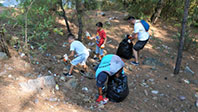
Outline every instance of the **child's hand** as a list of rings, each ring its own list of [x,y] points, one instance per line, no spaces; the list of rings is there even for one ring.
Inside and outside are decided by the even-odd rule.
[[[105,47],[105,45],[103,43],[101,46],[101,49],[104,49]]]

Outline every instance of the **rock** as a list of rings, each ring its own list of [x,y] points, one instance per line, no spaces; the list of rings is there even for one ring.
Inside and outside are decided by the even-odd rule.
[[[85,102],[89,103],[91,99],[87,96],[84,96],[86,97],[82,100]]]
[[[192,75],[196,74],[189,68],[191,67],[186,66],[185,71],[186,73],[190,73]]]
[[[127,20],[128,20],[129,15],[130,14],[126,13],[124,14],[124,18],[122,19]]]
[[[60,78],[60,80],[65,81],[66,81],[65,75],[64,77],[63,74]]]
[[[144,93],[147,97],[148,95],[148,94],[147,90],[144,90]]]
[[[8,59],[8,57],[6,53],[2,52],[0,52],[0,60],[4,60]]]
[[[60,55],[55,55],[56,59],[60,59],[64,57]]]
[[[161,66],[161,67],[165,65],[163,63],[158,61],[157,59],[152,58],[148,57],[150,58],[145,58],[143,61],[144,66],[145,65],[156,66]]]
[[[132,71],[133,70],[131,65],[129,65],[128,68],[129,71]]]
[[[156,90],[154,90],[150,91],[154,94],[158,94],[160,92]]]
[[[103,107],[104,109],[104,105],[102,104],[98,104],[98,108],[102,109]]]
[[[71,89],[75,89],[78,85],[78,80],[74,78],[73,78],[69,80],[65,83],[65,85],[66,87]]]
[[[105,24],[109,26],[111,25],[111,22],[109,21],[105,21]]]
[[[151,99],[156,100],[157,100],[157,97],[154,97]]]
[[[20,85],[22,90],[25,92],[34,92],[40,89],[40,88],[44,88],[44,87],[49,89],[54,88],[56,84],[53,76],[42,76],[44,77],[40,77],[36,79],[31,79],[26,82],[22,82],[18,84]]]
[[[190,84],[191,83],[195,85],[198,85],[198,80],[190,80]]]
[[[34,102],[36,105],[39,101],[39,99],[35,99]]]
[[[30,78],[34,78],[36,76],[30,73],[26,73],[25,75],[24,73],[24,76]]]
[[[56,83],[53,76],[44,76],[39,79],[43,80],[44,84],[45,87],[50,88],[54,88],[56,84]]]

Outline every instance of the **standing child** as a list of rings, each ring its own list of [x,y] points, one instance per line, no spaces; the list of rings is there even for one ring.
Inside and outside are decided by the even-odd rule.
[[[96,56],[95,54],[94,59],[98,59],[101,60],[104,55],[103,52],[103,50],[105,46],[107,40],[105,31],[104,31],[102,22],[99,22],[96,24],[97,28],[96,43],[96,52],[95,50]]]
[[[72,77],[72,73],[74,66],[78,65],[76,64],[81,64],[85,70],[86,73],[88,73],[88,68],[86,64],[86,61],[89,56],[89,53],[87,49],[80,41],[76,40],[75,41],[75,36],[73,34],[69,34],[67,38],[68,38],[68,41],[70,45],[70,49],[71,53],[68,57],[69,58],[73,57],[76,52],[76,55],[77,57],[71,61],[71,67],[68,73],[64,74],[64,75],[68,77]]]

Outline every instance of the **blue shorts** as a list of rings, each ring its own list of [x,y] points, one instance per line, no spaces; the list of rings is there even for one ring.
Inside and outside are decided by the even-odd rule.
[[[78,64],[85,65],[86,63],[87,58],[89,57],[89,53],[85,54],[82,54],[78,56],[74,59],[71,61],[71,63],[74,67],[75,66]]]
[[[96,49],[95,53],[101,55],[103,55],[103,49],[102,49],[98,46],[96,44]]]

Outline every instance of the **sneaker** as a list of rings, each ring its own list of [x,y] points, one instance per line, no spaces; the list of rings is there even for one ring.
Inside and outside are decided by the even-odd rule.
[[[95,60],[99,60],[99,59],[95,54],[93,58]]]
[[[135,61],[133,61],[130,63],[136,66],[138,66],[140,64],[135,62]]]
[[[68,73],[63,73],[63,75],[65,75],[67,77],[73,77],[73,75]]]

